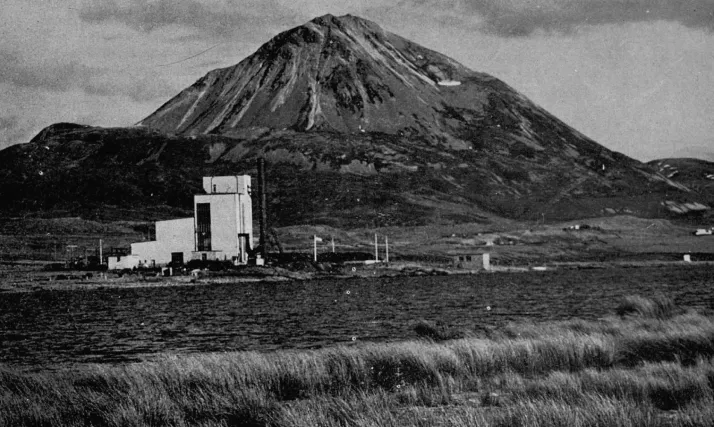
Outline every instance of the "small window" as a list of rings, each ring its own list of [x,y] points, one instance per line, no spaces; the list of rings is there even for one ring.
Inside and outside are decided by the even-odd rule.
[[[216,193],[216,186],[214,183],[213,188],[213,193]]]

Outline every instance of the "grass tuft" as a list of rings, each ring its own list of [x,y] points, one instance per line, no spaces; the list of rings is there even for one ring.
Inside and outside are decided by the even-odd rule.
[[[422,319],[412,328],[419,337],[438,342],[463,338],[467,335],[462,331],[448,327],[440,322],[431,322]]]
[[[626,296],[623,300],[616,308],[616,313],[620,316],[634,315],[643,317],[659,319],[667,319],[672,317],[677,314],[681,314],[681,310],[676,305],[673,300],[665,296],[659,295],[652,298],[647,298],[639,296]]]

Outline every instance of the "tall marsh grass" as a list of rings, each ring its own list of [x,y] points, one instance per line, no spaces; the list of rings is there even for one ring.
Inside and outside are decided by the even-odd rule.
[[[590,322],[580,320],[552,323],[510,325],[486,338],[470,337],[436,342],[432,340],[336,347],[306,351],[251,352],[163,356],[155,361],[116,366],[94,365],[80,370],[24,374],[0,367],[0,425],[17,426],[362,426],[446,425],[463,426],[708,426],[714,424],[714,320],[700,314],[656,308]],[[637,299],[639,307],[651,307],[650,303]],[[652,303],[663,308],[669,303]]]
[[[616,313],[621,316],[630,315],[639,315],[639,316],[663,319],[669,318],[681,312],[671,299],[662,295],[658,295],[651,298],[647,298],[639,296],[626,296],[623,300],[616,308]]]

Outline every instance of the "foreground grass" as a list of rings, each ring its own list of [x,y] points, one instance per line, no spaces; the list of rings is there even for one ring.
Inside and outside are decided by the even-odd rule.
[[[436,342],[432,340],[333,348],[311,351],[254,352],[169,356],[154,362],[120,366],[97,365],[79,372],[21,373],[0,369],[0,425],[17,426],[398,426],[410,426],[714,426],[714,318],[677,309],[670,301],[635,297],[626,299],[617,311],[623,315],[593,322],[579,320],[551,323],[510,325],[483,338],[473,337]]]

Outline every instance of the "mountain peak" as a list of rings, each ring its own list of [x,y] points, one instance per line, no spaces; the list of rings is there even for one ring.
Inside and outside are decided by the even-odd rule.
[[[330,27],[343,29],[352,26],[360,26],[372,29],[373,30],[382,30],[378,24],[363,18],[348,14],[337,16],[330,14],[326,14],[315,18],[310,21],[310,22],[316,25],[324,27]]]
[[[392,134],[420,134],[432,138],[434,127],[440,127],[442,104],[455,104],[443,97],[447,85],[455,86],[466,80],[494,79],[470,70],[452,59],[385,31],[375,23],[352,15],[336,16],[329,14],[318,17],[303,25],[277,35],[252,55],[234,66],[211,72],[146,118],[141,124],[167,132],[183,134],[234,134],[245,128],[263,128],[305,130],[326,130],[351,133],[376,131]],[[457,106],[465,107],[480,103],[482,88],[475,86],[458,96]],[[460,142],[463,149],[468,143]]]

